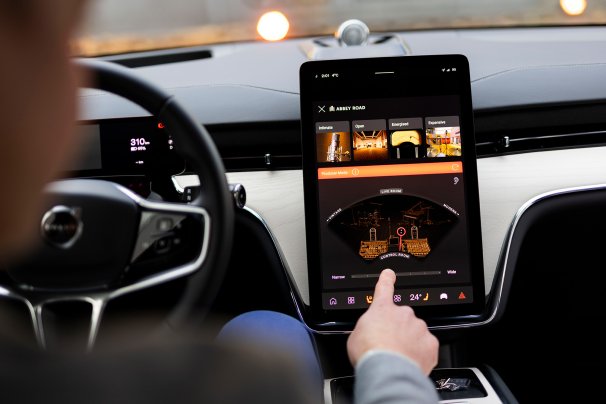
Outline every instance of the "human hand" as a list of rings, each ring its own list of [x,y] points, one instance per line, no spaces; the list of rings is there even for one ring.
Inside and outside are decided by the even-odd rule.
[[[347,348],[350,361],[354,367],[362,356],[367,352],[374,349],[388,350],[405,356],[417,363],[424,373],[428,375],[437,364],[439,343],[436,337],[430,333],[425,322],[415,316],[414,311],[408,306],[398,306],[393,302],[394,286],[396,279],[395,273],[390,269],[386,269],[382,272],[376,285],[372,303],[368,310],[361,316],[347,342]]]

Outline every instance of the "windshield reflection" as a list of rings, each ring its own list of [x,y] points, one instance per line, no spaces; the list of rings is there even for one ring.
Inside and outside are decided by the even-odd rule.
[[[316,35],[332,35],[342,21],[354,18],[361,19],[375,32],[447,28],[572,25],[603,24],[606,20],[606,2],[589,2],[582,0],[374,0],[173,0],[96,0],[91,3],[88,22],[74,46],[76,54],[89,56],[204,44],[253,40],[261,40],[256,28],[259,18],[267,11],[277,10],[285,14],[290,22],[288,37],[302,37]]]

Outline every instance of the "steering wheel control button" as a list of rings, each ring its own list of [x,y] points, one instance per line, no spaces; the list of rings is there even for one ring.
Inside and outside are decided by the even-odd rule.
[[[158,231],[163,232],[167,232],[173,229],[174,225],[174,222],[172,218],[168,217],[162,218],[162,217],[157,220],[157,227]]]
[[[155,245],[155,252],[158,254],[165,254],[169,252],[170,252],[172,244],[172,240],[170,237],[166,237],[156,241],[154,245]]]
[[[41,226],[41,233],[43,237],[49,244],[62,249],[70,249],[82,234],[83,224],[80,209],[67,207],[68,206],[59,205],[54,207],[45,213],[42,219]]]

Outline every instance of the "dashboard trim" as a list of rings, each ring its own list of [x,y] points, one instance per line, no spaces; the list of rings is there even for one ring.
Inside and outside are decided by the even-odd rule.
[[[247,206],[246,205],[243,209],[257,219],[268,234],[272,242],[277,253],[290,287],[290,293],[295,309],[300,320],[305,327],[307,329],[311,332],[320,334],[342,334],[342,331],[327,331],[321,332],[309,326],[306,322],[303,316],[303,312],[301,308],[304,304],[301,299],[299,291],[289,269],[288,264],[285,258],[276,238],[272,232],[264,218],[257,212],[253,209]]]

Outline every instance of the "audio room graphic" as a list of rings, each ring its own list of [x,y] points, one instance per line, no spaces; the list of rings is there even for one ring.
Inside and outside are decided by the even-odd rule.
[[[443,206],[429,200],[410,195],[382,195],[369,198],[356,203],[344,209],[330,221],[329,226],[360,258],[366,261],[372,261],[386,254],[399,253],[395,255],[405,258],[423,259],[432,253],[446,233],[450,231],[458,220],[458,216]]]

